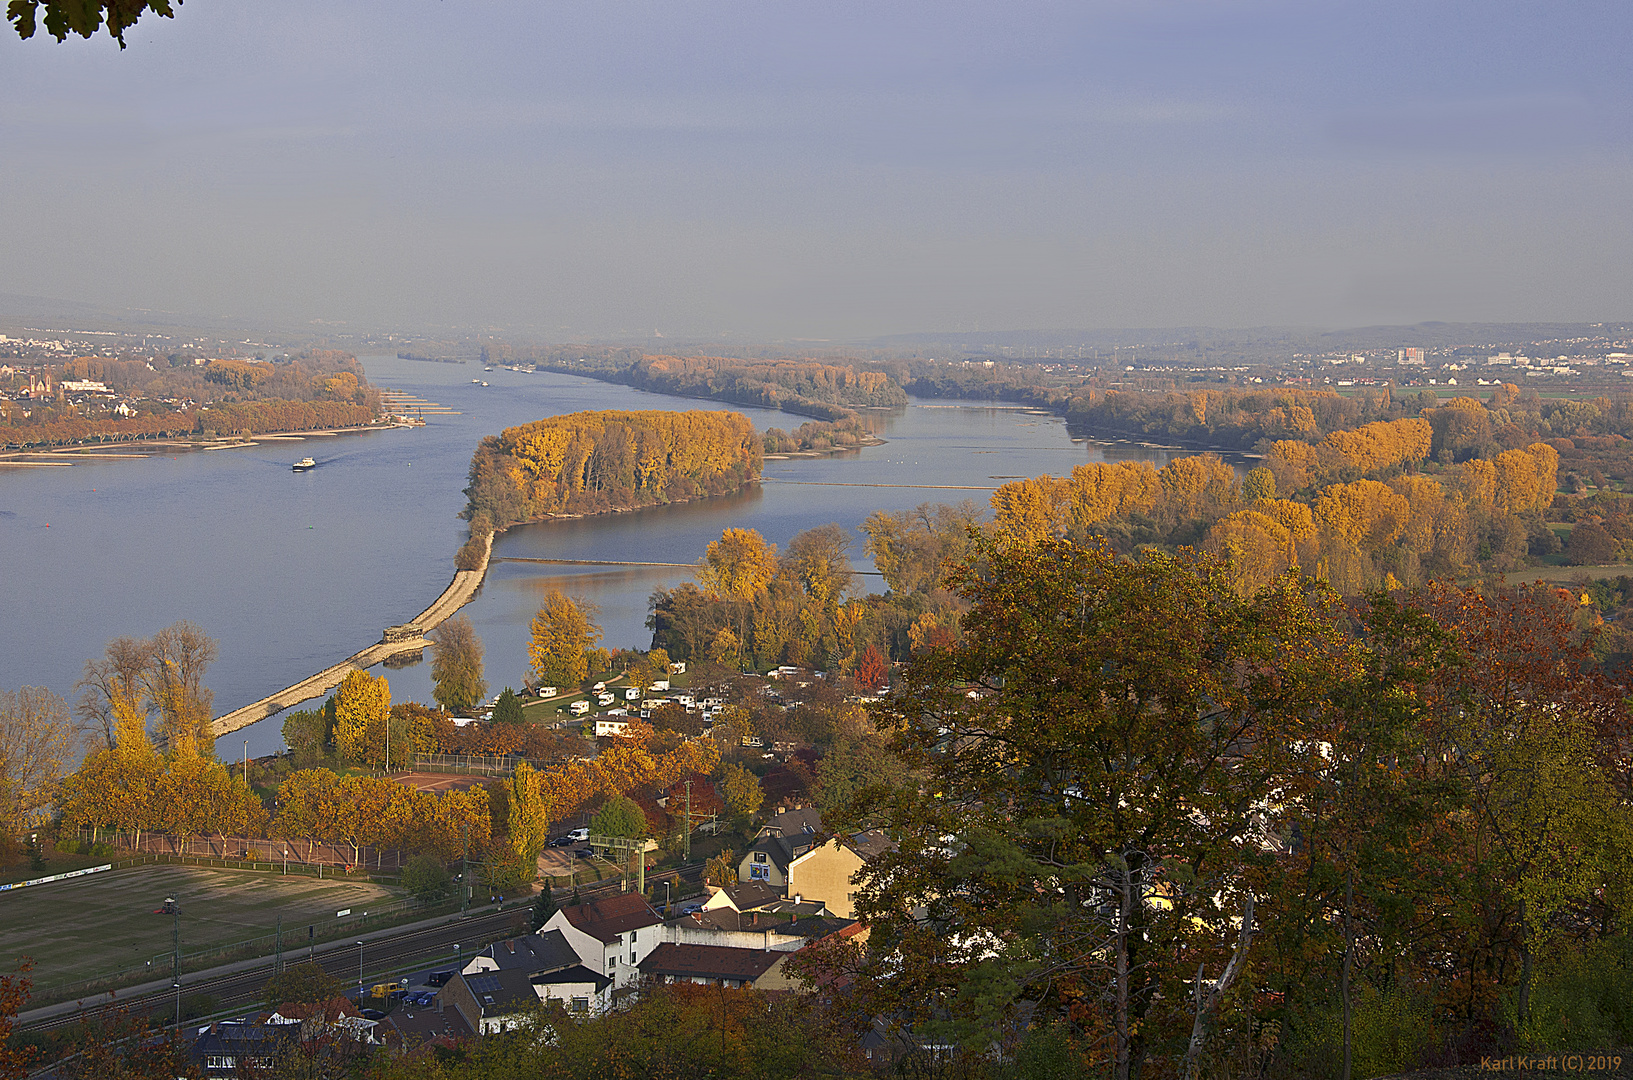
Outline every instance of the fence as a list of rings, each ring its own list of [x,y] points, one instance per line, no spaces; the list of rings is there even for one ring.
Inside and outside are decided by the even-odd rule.
[[[153,854],[213,860],[244,864],[261,863],[302,867],[331,866],[385,873],[399,873],[407,859],[401,850],[382,850],[366,845],[356,850],[350,845],[299,839],[290,840],[209,836],[181,836],[144,832],[140,834],[81,829],[76,834],[79,839],[107,844],[115,850],[137,854]]]
[[[415,755],[414,766],[416,770],[477,773],[487,775],[509,775],[514,772],[517,763],[526,759],[520,754],[493,755],[472,755],[460,754],[420,753]]]

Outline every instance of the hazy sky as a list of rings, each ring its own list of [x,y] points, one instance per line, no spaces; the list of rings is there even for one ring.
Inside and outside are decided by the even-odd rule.
[[[843,338],[916,330],[1609,319],[1633,318],[1633,86],[1627,61],[1633,6],[1622,2],[1075,2],[600,0],[564,3],[451,0],[187,0],[174,20],[144,18],[122,53],[107,36],[64,44],[0,33],[0,292],[296,323],[319,318],[359,325],[525,325],[555,339],[638,334]]]

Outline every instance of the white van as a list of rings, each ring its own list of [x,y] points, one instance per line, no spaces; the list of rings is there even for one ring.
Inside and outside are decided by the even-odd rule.
[[[570,831],[565,835],[570,839],[576,842],[584,842],[588,840],[589,836],[589,829],[581,827]]]
[[[640,700],[642,696],[642,690],[638,687],[627,687],[624,692],[625,701],[636,701]]]
[[[603,707],[611,706],[615,700],[615,695],[610,692],[602,692],[597,695],[597,704]]]
[[[539,687],[536,694],[541,698],[552,698],[558,695],[558,688],[550,686]]]
[[[586,700],[580,699],[569,704],[569,713],[575,716],[583,716],[588,714],[591,708],[590,703]]]
[[[652,692],[667,692],[670,688],[670,682],[666,679],[654,681],[648,689]]]

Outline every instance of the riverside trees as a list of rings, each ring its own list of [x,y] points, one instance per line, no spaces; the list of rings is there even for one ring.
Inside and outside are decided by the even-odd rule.
[[[552,587],[546,594],[542,605],[532,621],[529,654],[532,674],[539,683],[570,687],[582,682],[588,674],[597,644],[601,639],[601,630],[590,620],[595,609],[586,602],[571,599]]]
[[[445,621],[433,631],[431,675],[434,683],[433,698],[443,708],[456,713],[464,713],[484,701],[487,688],[483,675],[483,647],[468,618],[463,615],[457,615]]]
[[[77,710],[80,719],[111,748],[119,742],[147,741],[149,717],[157,712],[160,738],[168,744],[192,743],[201,754],[214,755],[214,742],[210,728],[213,695],[203,684],[204,673],[217,656],[217,645],[196,624],[183,620],[146,639],[121,637],[108,643],[103,658],[88,660],[78,686],[80,694]]]

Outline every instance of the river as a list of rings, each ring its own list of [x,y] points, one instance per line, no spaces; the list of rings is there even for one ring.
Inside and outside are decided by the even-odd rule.
[[[84,663],[118,635],[148,635],[180,619],[191,619],[219,642],[220,656],[207,675],[218,715],[291,684],[379,639],[383,627],[411,618],[439,594],[453,574],[452,556],[466,534],[459,519],[470,456],[482,436],[541,417],[589,409],[735,409],[760,428],[798,426],[802,419],[784,413],[654,394],[583,378],[363,356],[370,382],[449,406],[460,415],[428,417],[427,427],[263,443],[247,449],[153,454],[144,460],[101,461],[60,468],[0,469],[0,689],[42,685],[70,699]],[[736,496],[626,513],[516,527],[497,539],[495,557],[693,563],[727,526],[753,527],[779,546],[808,527],[837,521],[857,537],[852,553],[857,569],[869,569],[856,528],[872,511],[972,499],[985,506],[989,490],[1012,477],[1067,473],[1082,462],[1139,458],[1164,464],[1168,451],[1073,439],[1057,417],[1015,407],[919,400],[878,420],[884,444],[833,457],[767,461],[764,483]],[[674,567],[576,567],[495,562],[480,593],[464,610],[484,642],[490,686],[522,685],[529,626],[542,591],[552,585],[598,604],[607,647],[648,647],[648,597],[691,576]],[[271,753],[282,747],[280,714],[219,741],[222,758]],[[430,700],[429,662],[387,671],[395,700]],[[290,463],[310,453],[319,463],[310,473],[292,473]],[[861,588],[879,588],[878,578],[861,577]]]

